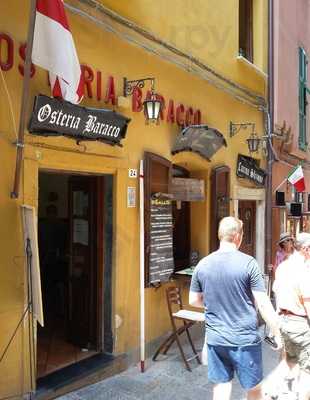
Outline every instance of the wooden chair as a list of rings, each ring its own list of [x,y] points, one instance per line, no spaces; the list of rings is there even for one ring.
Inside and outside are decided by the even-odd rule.
[[[160,353],[166,354],[172,344],[176,341],[178,347],[182,358],[188,371],[192,371],[188,362],[194,359],[201,365],[201,362],[200,358],[194,346],[189,330],[194,324],[204,322],[205,318],[204,313],[184,309],[182,301],[180,288],[176,286],[171,286],[166,289],[166,297],[169,315],[172,327],[172,332],[164,342],[157,349],[152,359],[154,362]],[[185,354],[180,341],[180,337],[185,331],[194,355],[186,360]],[[177,320],[181,321],[182,325],[178,327],[176,323]]]

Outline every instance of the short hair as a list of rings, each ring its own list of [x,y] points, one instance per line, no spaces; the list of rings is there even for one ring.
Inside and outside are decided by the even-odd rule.
[[[224,217],[220,222],[218,232],[218,237],[220,241],[224,240],[230,242],[232,242],[236,234],[242,234],[243,230],[243,222],[239,219],[235,217],[230,216],[228,217]]]
[[[296,245],[299,249],[303,247],[310,246],[310,233],[302,232],[296,236]]]

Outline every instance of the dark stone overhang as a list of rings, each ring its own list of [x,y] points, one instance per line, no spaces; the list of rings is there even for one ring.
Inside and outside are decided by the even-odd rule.
[[[176,141],[172,149],[172,154],[174,154],[185,151],[191,151],[197,153],[202,157],[209,161],[210,161],[212,156],[223,146],[227,147],[226,141],[224,137],[217,129],[211,128],[206,125],[190,125],[182,130],[178,136],[177,135]]]

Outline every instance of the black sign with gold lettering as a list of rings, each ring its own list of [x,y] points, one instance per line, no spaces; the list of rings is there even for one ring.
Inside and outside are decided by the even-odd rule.
[[[150,240],[149,283],[153,285],[157,283],[168,281],[174,270],[173,245],[172,213],[172,205],[171,200],[158,198],[156,199],[151,199],[150,230]]]
[[[264,186],[266,174],[264,170],[258,167],[257,162],[256,160],[250,157],[245,156],[238,154],[236,175],[242,178],[246,178],[252,181],[256,184],[260,186]]]
[[[36,135],[49,136],[67,136],[76,139],[77,141],[84,140],[99,140],[114,145],[120,145],[120,141],[125,137],[128,123],[130,119],[110,110],[89,108],[78,106],[66,101],[61,100],[42,95],[38,95],[35,99],[34,107],[29,125],[29,132]]]

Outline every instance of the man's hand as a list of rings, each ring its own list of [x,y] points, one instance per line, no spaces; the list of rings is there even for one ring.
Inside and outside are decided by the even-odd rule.
[[[281,336],[279,328],[278,317],[271,303],[269,298],[265,292],[256,291],[252,291],[255,300],[258,308],[261,314],[261,315],[269,327],[270,328],[270,332],[273,337],[277,337],[277,341],[278,343]]]
[[[281,335],[276,335],[273,339],[277,346],[275,349],[277,350],[281,350],[283,347],[283,341]]]

